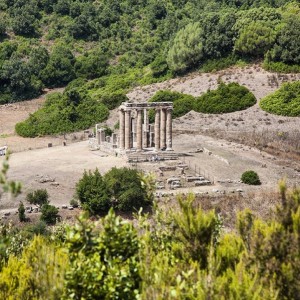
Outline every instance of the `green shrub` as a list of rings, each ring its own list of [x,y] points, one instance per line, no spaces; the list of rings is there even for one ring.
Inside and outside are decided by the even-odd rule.
[[[105,105],[111,110],[117,107],[123,102],[125,102],[129,100],[125,93],[120,93],[121,92],[117,93],[103,94],[100,96],[100,101]]]
[[[236,64],[238,60],[238,56],[232,54],[228,56],[223,58],[214,59],[210,59],[204,62],[200,69],[201,72],[214,72],[220,70],[225,69],[231,66]]]
[[[113,168],[102,177],[97,169],[93,172],[84,172],[83,176],[76,185],[76,195],[84,208],[94,215],[98,214],[105,213],[112,207],[113,207],[121,211],[128,211],[139,210],[140,207],[148,206],[152,200],[152,195],[149,194],[149,189],[146,185],[142,184],[144,178],[135,170],[127,168]]]
[[[194,109],[195,102],[195,98],[193,96],[177,92],[173,92],[168,90],[161,90],[156,93],[149,101],[150,102],[173,102],[173,110],[172,117],[175,118],[185,115],[185,114]],[[150,122],[154,122],[154,110],[150,110],[149,114],[149,118]]]
[[[295,82],[283,84],[281,88],[274,92],[274,93],[267,96],[260,101],[260,107],[264,110],[274,114],[293,117],[300,117],[300,81]]]
[[[47,190],[45,189],[38,189],[32,192],[29,192],[26,197],[26,201],[27,201],[31,204],[37,205],[41,207],[42,206],[46,204],[49,204],[49,199],[48,201],[49,196]]]
[[[106,189],[106,186],[101,175],[97,169],[92,173],[90,170],[89,172],[85,171],[82,178],[78,182],[76,185],[76,195],[81,203],[84,209],[88,210],[92,215],[95,215],[108,212],[110,205],[110,199]]]
[[[54,206],[48,204],[44,204],[41,209],[41,221],[43,221],[47,224],[55,224],[59,216],[58,215],[58,209]]]
[[[109,110],[105,105],[88,96],[83,89],[77,88],[69,88],[63,95],[59,93],[54,93],[49,95],[43,107],[34,113],[30,115],[28,119],[15,125],[16,132],[20,135],[26,137],[31,137],[55,134],[59,134],[81,130],[88,128],[96,123],[102,122],[109,116]]]
[[[244,172],[241,177],[241,181],[246,184],[253,185],[260,185],[261,183],[258,175],[255,171],[249,170]]]
[[[25,222],[26,220],[25,212],[25,208],[23,202],[20,202],[18,210],[19,221],[21,222]]]
[[[81,216],[79,220],[81,222],[69,230],[67,241],[67,245],[70,262],[70,267],[65,278],[65,288],[64,299],[70,299],[70,295],[74,295],[73,299],[136,299],[141,285],[140,266],[140,257],[139,253],[140,245],[140,241],[135,227],[129,222],[116,215],[111,210],[108,215],[100,221],[102,230],[95,229],[94,224],[89,222]]]
[[[226,113],[243,110],[250,107],[256,103],[256,99],[254,95],[245,87],[241,86],[237,83],[229,83],[227,86],[225,83],[221,83],[216,90],[210,91],[196,99],[195,110],[199,112],[216,114],[219,113]]]

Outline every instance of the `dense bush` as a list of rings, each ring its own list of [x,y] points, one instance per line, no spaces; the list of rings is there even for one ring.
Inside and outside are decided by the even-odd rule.
[[[258,175],[255,171],[249,170],[244,172],[241,177],[241,181],[246,184],[253,185],[260,185],[261,183],[261,182]]]
[[[201,96],[196,99],[195,108],[197,112],[218,114],[216,113],[227,113],[242,110],[252,106],[256,103],[256,99],[254,95],[245,87],[241,86],[237,83],[229,83],[227,86],[225,83],[221,83],[216,90],[209,91],[205,94]]]
[[[287,116],[294,117],[300,117],[300,81],[292,83],[286,83],[279,89],[272,94],[267,96],[260,101],[260,107],[264,110],[274,114]]]
[[[93,172],[84,172],[83,176],[76,185],[76,195],[85,209],[94,215],[107,212],[109,208],[113,207],[121,211],[130,211],[137,210],[141,207],[145,207],[151,203],[152,196],[149,196],[148,191],[149,189],[144,185],[142,185],[143,177],[136,170],[125,168],[113,168],[102,177],[97,169]]]
[[[74,299],[135,299],[139,292],[141,281],[139,270],[140,259],[139,256],[140,242],[136,230],[131,223],[125,221],[116,216],[111,210],[110,213],[103,219],[101,223],[103,230],[97,232],[92,224],[81,218],[77,228],[72,229],[69,233],[67,241],[67,246],[69,251],[70,267],[66,275],[66,288],[64,294],[64,299],[70,299],[70,295],[74,295]]]
[[[92,173],[90,170],[89,172],[85,171],[82,178],[78,182],[76,185],[76,195],[78,198],[84,209],[88,210],[92,215],[94,215],[108,211],[110,206],[110,199],[106,189],[106,186],[102,176],[97,169]]]
[[[55,224],[59,216],[58,215],[58,210],[55,206],[47,204],[44,204],[41,209],[41,221],[43,221],[47,224]]]
[[[174,92],[166,90],[161,90],[156,93],[149,101],[152,102],[173,102],[173,110],[172,117],[175,118],[185,115],[185,114],[194,109],[195,102],[195,98],[194,97],[190,95],[184,94],[178,92]],[[154,122],[154,111],[150,111],[149,114],[149,118],[150,122]]]
[[[102,94],[100,97],[100,102],[107,106],[107,108],[111,110],[117,107],[123,102],[125,102],[129,100],[125,93],[111,93],[107,94]]]
[[[25,121],[16,124],[16,132],[20,135],[26,137],[33,137],[41,135],[65,133],[88,128],[96,123],[104,121],[109,116],[109,111],[106,106],[91,98],[79,89],[73,88],[75,89],[68,89],[64,94],[56,93],[49,95],[43,107],[32,115]]]
[[[49,204],[49,199],[48,201],[49,195],[46,189],[38,189],[32,192],[29,192],[26,196],[26,201],[27,201],[31,204],[37,205],[41,207],[42,206],[46,204]]]
[[[26,220],[25,212],[25,208],[23,202],[20,202],[18,209],[18,214],[20,223],[21,222],[25,222]]]

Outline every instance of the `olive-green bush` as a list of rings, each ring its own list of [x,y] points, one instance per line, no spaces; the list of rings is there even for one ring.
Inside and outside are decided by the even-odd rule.
[[[172,117],[175,118],[180,117],[184,115],[190,111],[194,109],[195,102],[195,98],[193,96],[177,92],[173,92],[168,90],[161,90],[156,93],[149,101],[150,102],[173,102],[173,110]],[[149,112],[149,118],[150,122],[154,122],[154,112],[153,110]]]
[[[201,96],[196,99],[195,108],[197,112],[217,114],[220,113],[226,113],[243,110],[248,108],[252,106],[256,103],[256,99],[254,95],[245,87],[241,86],[237,83],[229,83],[227,86],[225,83],[221,83],[216,90],[212,90]]]
[[[278,115],[288,116],[293,117],[300,117],[300,81],[291,83],[286,83],[279,89],[273,93],[267,96],[260,101],[260,107],[264,110],[271,113]]]
[[[247,170],[249,171],[246,171],[242,174],[241,179],[242,182],[249,185],[260,185],[261,183],[261,182],[258,175],[255,171],[251,170]]]

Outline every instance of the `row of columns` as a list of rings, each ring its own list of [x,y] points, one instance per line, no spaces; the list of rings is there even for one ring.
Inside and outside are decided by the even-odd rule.
[[[154,139],[155,149],[158,151],[163,148],[167,150],[172,150],[172,108],[156,108],[155,111]],[[121,109],[119,112],[119,146],[121,149],[130,150],[133,146],[133,136],[131,122],[132,118],[131,115],[132,109]],[[136,119],[136,147],[138,151],[139,151],[148,146],[149,122],[147,109],[144,109],[144,129],[143,126],[143,108],[137,108],[136,111],[137,112]]]

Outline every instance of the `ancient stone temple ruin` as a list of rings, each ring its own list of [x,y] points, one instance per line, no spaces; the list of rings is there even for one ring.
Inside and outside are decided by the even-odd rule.
[[[164,150],[168,151],[172,151],[172,117],[173,103],[171,102],[133,103],[123,102],[119,109],[119,149],[122,150],[129,151],[133,149],[140,151],[154,147],[156,151]],[[149,124],[149,110],[153,108],[155,115],[155,125]]]
[[[112,152],[118,155],[127,155],[129,160],[138,160],[140,161],[149,159],[149,154],[153,159],[153,152],[159,154],[159,156],[154,156],[163,159],[177,159],[177,155],[173,152],[172,145],[172,118],[173,102],[132,103],[128,102],[123,102],[119,108],[119,127],[118,134],[116,133],[111,134],[110,136],[106,135],[106,130],[104,126],[100,124],[96,124],[96,136],[94,139],[90,139],[90,147],[96,149],[108,152]],[[150,124],[149,119],[150,113],[154,119],[154,124]]]

